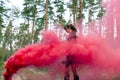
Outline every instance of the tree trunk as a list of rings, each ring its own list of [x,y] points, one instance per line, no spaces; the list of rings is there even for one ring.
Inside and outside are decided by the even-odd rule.
[[[48,0],[46,0],[46,17],[45,28],[46,30],[48,27]]]
[[[82,0],[79,1],[80,11],[80,20],[82,17]]]
[[[78,10],[77,4],[77,0],[75,0],[74,4],[75,8],[75,22],[76,24],[77,16],[77,8]]]
[[[31,43],[34,43],[34,30],[35,24],[36,12],[37,14],[36,9],[37,11],[35,2],[34,0],[34,6],[33,15],[32,26],[32,30],[31,39]]]
[[[73,0],[73,24],[75,25],[77,17],[77,8],[78,10],[77,4],[77,0]]]
[[[75,26],[75,4],[74,6],[75,0],[73,0],[73,23]]]

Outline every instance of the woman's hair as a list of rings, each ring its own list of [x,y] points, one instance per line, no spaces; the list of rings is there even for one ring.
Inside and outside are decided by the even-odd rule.
[[[73,31],[77,32],[77,30],[72,24],[68,24],[64,26],[64,28],[65,30],[69,28],[70,29]]]

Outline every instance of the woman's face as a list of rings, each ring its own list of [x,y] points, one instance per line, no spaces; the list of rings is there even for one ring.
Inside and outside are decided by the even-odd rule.
[[[68,27],[66,30],[67,33],[70,33],[71,31],[70,27],[69,29]]]

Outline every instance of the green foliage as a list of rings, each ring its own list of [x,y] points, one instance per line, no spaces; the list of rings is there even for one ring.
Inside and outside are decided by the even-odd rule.
[[[97,17],[100,18],[104,15],[105,11],[106,10],[102,7],[101,6],[101,10],[98,14]]]
[[[4,52],[2,48],[0,48],[0,65],[3,63],[4,59],[4,53],[2,52]]]
[[[25,24],[29,27],[27,28],[30,28],[30,23],[31,21],[32,23],[32,27],[31,28],[34,30],[30,30],[32,31],[31,34],[29,29],[28,32],[30,32],[28,34],[29,38],[26,40],[24,40],[29,42],[27,43],[26,41],[27,45],[29,43],[33,43],[38,41],[38,34],[39,36],[38,32],[43,28],[44,24],[44,22],[42,23],[40,23],[40,20],[44,20],[45,6],[45,1],[43,0],[23,0],[25,1],[23,5],[24,7],[23,12],[22,10],[22,14],[23,18],[28,22],[23,23]],[[34,31],[34,35],[33,33]],[[40,24],[42,25],[39,25]]]
[[[23,7],[24,7],[22,11],[20,12],[19,8],[15,7],[11,9],[6,9],[4,5],[4,1],[0,1],[0,35],[0,42],[2,47],[6,47],[13,50],[10,51],[13,52],[15,48],[16,49],[20,47],[24,46],[31,43],[32,42],[37,42],[39,40],[38,35],[39,35],[39,31],[43,29],[45,24],[45,0],[24,0]],[[66,20],[65,18],[66,14],[65,13],[67,9],[68,9],[72,10],[69,12],[71,13],[70,18],[73,14],[73,7],[74,5],[78,5],[78,4],[77,0],[67,2],[66,4],[65,1],[61,0],[49,0],[48,5],[48,12],[50,23],[53,23],[58,22],[64,26],[65,24],[70,22],[71,24],[71,20]],[[83,11],[82,16],[83,20],[85,17],[86,11],[88,11],[88,17],[89,21],[93,20],[98,19],[103,16],[104,12],[105,14],[105,10],[104,8],[100,6],[100,0],[82,0],[82,9]],[[7,10],[10,11],[11,11],[11,15],[7,15],[6,13],[6,16],[8,16],[8,20],[15,20],[20,18],[21,15],[24,21],[24,22],[17,26],[12,26],[12,24],[17,24],[13,22],[10,23],[12,23],[11,25],[9,24],[4,25],[4,27],[2,27],[3,23],[4,23],[4,19],[3,18],[4,14]],[[31,22],[34,29],[34,34],[32,33],[31,32]],[[80,19],[81,17],[79,14],[77,17],[77,19]],[[78,7],[77,14],[78,14],[79,10],[79,8]],[[13,29],[17,28],[17,30],[16,31]],[[73,2],[75,2],[75,3],[73,6]],[[1,32],[3,31],[3,28],[5,32]],[[97,15],[95,18],[95,14]],[[10,45],[8,46],[6,45]],[[6,26],[7,25],[9,26]]]
[[[23,9],[21,12],[18,7],[13,6],[11,9],[5,7],[8,6],[3,2],[6,0],[0,0],[0,73],[2,73],[4,64],[4,61],[10,56],[19,48],[23,47],[29,44],[34,43],[40,40],[38,38],[40,30],[41,30],[44,28],[45,24],[45,0],[24,0]],[[63,25],[63,26],[67,23],[71,23],[72,21],[73,20],[68,20],[64,17],[66,17],[66,15],[70,17],[70,19],[73,14],[73,5],[72,1],[70,1],[66,3],[65,2],[64,0],[49,0],[48,5],[48,12],[49,20],[50,24],[53,23],[57,22]],[[105,9],[104,8],[100,6],[100,0],[82,0],[82,8],[83,12],[82,14],[82,18],[83,20],[86,16],[85,15],[88,10],[88,17],[89,21],[93,20],[98,19],[104,15],[105,11]],[[22,15],[23,22],[15,22],[13,21],[17,21],[19,18],[20,20]],[[69,9],[70,11],[70,16],[67,14],[64,13]],[[81,18],[80,13],[78,16],[77,14],[77,19],[79,19]],[[32,31],[31,29],[32,27],[33,25],[34,33],[30,32]],[[78,8],[77,13],[78,15],[80,7]],[[78,3],[73,4],[76,5],[78,5]],[[80,1],[78,0],[73,0],[76,1]],[[95,14],[97,15],[95,18]],[[18,24],[19,23],[21,24]]]
[[[30,44],[30,38],[31,34],[29,32],[29,28],[27,24],[20,24],[19,32],[15,35],[16,42],[15,40],[16,49],[17,48],[24,47],[25,45]]]
[[[0,44],[3,44],[2,43],[3,38],[2,29],[3,29],[0,25]],[[0,45],[0,46],[1,46],[2,45]]]
[[[41,18],[37,18],[36,22],[37,28],[36,26],[34,37],[34,42],[37,42],[39,40],[38,35],[39,35],[39,31],[43,29],[43,27],[42,26],[45,21],[45,17]]]
[[[65,16],[65,12],[66,10],[65,5],[66,5],[64,1],[60,0],[57,0],[53,1],[53,2],[56,9],[55,13],[54,11],[54,18],[55,16],[54,20],[53,18],[54,22],[58,22],[63,25],[67,24],[66,23],[65,17],[63,16]]]
[[[87,12],[86,11],[90,12],[88,14],[88,19],[89,21],[87,22],[101,18],[104,14],[105,13],[105,9],[102,7],[101,7],[100,3],[102,2],[99,0],[83,0],[83,5],[82,3],[83,11]],[[84,12],[83,17],[85,14]],[[96,15],[97,15],[97,16],[96,17]]]
[[[43,29],[45,24],[45,0],[24,0],[24,2],[23,7],[24,7],[22,11],[20,12],[19,8],[15,7],[11,9],[7,9],[4,4],[5,4],[4,1],[0,1],[0,35],[0,44],[3,44],[1,46],[5,48],[12,49],[9,51],[13,52],[16,49],[20,47],[24,46],[31,43],[32,42],[37,42],[39,40],[38,35],[39,35],[39,31]],[[50,23],[60,22],[64,27],[65,24],[70,22],[71,24],[71,20],[66,20],[65,17],[66,16],[65,11],[68,9],[72,10],[69,12],[71,13],[70,17],[72,16],[73,12],[73,4],[72,1],[65,3],[65,1],[61,0],[49,0],[48,5],[48,12]],[[86,11],[88,11],[88,17],[89,21],[93,20],[98,19],[103,16],[104,12],[105,14],[105,10],[104,8],[100,6],[100,0],[82,0],[82,7],[83,11],[82,16],[83,20],[85,17]],[[24,22],[17,26],[12,26],[17,23],[12,22],[8,24],[5,24],[4,23],[4,21],[3,17],[5,14],[8,18],[8,22],[10,22],[10,20],[15,20],[19,18],[20,18],[21,15],[24,21]],[[34,29],[34,34],[32,33],[31,32],[31,22]],[[8,15],[4,13],[7,11],[11,11],[11,15]],[[79,15],[78,14],[77,19],[79,19],[82,17]],[[78,3],[76,2],[75,3],[74,5],[78,5]],[[79,8],[78,7],[77,13],[79,12]],[[17,30],[16,31],[13,29],[17,28]],[[4,26],[5,27],[1,26],[4,24]],[[95,18],[95,14],[97,15]],[[76,0],[75,0],[73,1],[78,1]],[[3,31],[4,28],[4,32]],[[9,26],[6,26],[7,25]],[[8,45],[10,46],[7,46]]]
[[[5,11],[3,4],[2,6],[3,1],[0,1],[0,27],[4,26],[2,25],[3,23],[3,18],[2,18]]]

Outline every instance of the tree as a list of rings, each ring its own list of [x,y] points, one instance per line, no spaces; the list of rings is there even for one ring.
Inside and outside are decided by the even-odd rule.
[[[30,35],[29,30],[28,24],[21,23],[19,29],[18,27],[19,30],[17,34],[15,36],[15,41],[14,39],[15,45],[15,49],[19,49],[18,48],[26,46],[28,44],[30,44],[31,33]]]
[[[3,62],[5,60],[6,60],[7,57],[6,54],[7,56],[6,52],[9,45],[9,41],[8,37],[9,39],[8,34],[11,35],[9,33],[10,27],[6,26],[8,24],[4,23],[8,21],[4,19],[8,17],[8,15],[6,14],[9,10],[6,6],[5,2],[7,1],[5,0],[6,1],[0,0],[0,49],[3,49],[3,51],[0,51],[3,53],[0,53],[0,57],[2,55]],[[8,30],[8,33],[5,31]],[[6,32],[3,32],[4,31]]]
[[[3,0],[0,0],[0,44],[2,43],[3,39],[3,32],[2,31],[4,27],[3,23],[4,23],[3,17],[6,16],[5,13],[7,10],[5,6],[5,4]],[[0,46],[1,46],[2,45],[0,45]]]
[[[82,16],[82,0],[79,0],[79,20]]]
[[[25,1],[23,5],[24,5],[24,8],[22,12],[22,15],[25,20],[25,24],[29,24],[28,25],[29,29],[31,27],[31,31],[29,30],[29,33],[31,33],[30,43],[34,43],[34,41],[35,43],[34,38],[37,38],[33,36],[35,36],[34,33],[39,30],[36,29],[39,29],[37,27],[43,27],[44,23],[40,26],[39,26],[35,23],[39,23],[36,21],[40,21],[38,20],[45,17],[44,16],[43,14],[42,17],[40,17],[41,15],[39,14],[43,13],[41,14],[45,13],[43,12],[45,8],[43,4],[41,3],[44,3],[44,0],[23,0]],[[27,19],[27,23],[26,22]],[[44,9],[41,9],[42,8]],[[39,28],[40,29],[42,28]]]
[[[47,30],[48,26],[48,2],[50,1],[46,0],[46,20],[45,25],[46,23],[45,27]]]
[[[11,20],[6,28],[5,33],[3,36],[3,40],[1,50],[2,48],[2,54],[1,52],[3,60],[5,61],[10,55],[13,51],[12,42],[12,23]],[[8,51],[9,49],[9,53]]]

